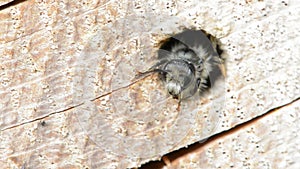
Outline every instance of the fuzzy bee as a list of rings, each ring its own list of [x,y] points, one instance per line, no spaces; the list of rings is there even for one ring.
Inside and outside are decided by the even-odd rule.
[[[158,52],[158,62],[147,71],[141,74],[147,74],[152,72],[158,72],[160,76],[163,81],[168,92],[171,95],[175,98],[180,100],[188,98],[194,95],[197,91],[201,94],[204,90],[211,86],[214,82],[220,75],[220,71],[219,67],[220,63],[220,58],[215,48],[207,37],[202,31],[198,31],[188,30],[174,36],[170,38],[163,43]]]

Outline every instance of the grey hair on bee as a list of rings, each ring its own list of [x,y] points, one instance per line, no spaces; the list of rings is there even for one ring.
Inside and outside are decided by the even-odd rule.
[[[162,45],[158,51],[158,62],[152,66],[149,70],[143,73],[140,73],[140,75],[145,75],[151,73],[158,73],[163,81],[168,92],[171,95],[175,98],[180,100],[188,98],[194,95],[197,91],[201,94],[205,90],[210,87],[221,74],[218,68],[221,63],[221,60],[214,46],[204,33],[201,31],[187,30],[168,39]]]

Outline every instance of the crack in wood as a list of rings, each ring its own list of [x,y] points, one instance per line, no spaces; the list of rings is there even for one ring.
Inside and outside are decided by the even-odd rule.
[[[27,121],[21,123],[6,127],[0,130],[3,131],[14,128],[27,124],[41,120],[51,116],[52,115],[64,112],[78,107],[84,104],[85,103],[81,103],[76,105],[75,105],[65,109],[50,113],[44,115],[33,119],[31,119]]]
[[[5,131],[11,129],[24,125],[41,120],[51,116],[55,114],[57,114],[65,112],[72,109],[76,108],[85,104],[84,102],[78,104],[67,108],[62,110],[57,111],[43,115],[39,117],[34,118],[27,121],[22,122],[18,124],[16,124],[6,127],[2,128],[1,131]],[[111,91],[101,95],[95,98],[90,100],[92,102],[106,96],[111,94],[122,89],[128,88],[129,87],[133,85],[139,81],[146,78],[150,76],[151,75],[147,75],[143,76],[136,76],[136,78],[134,78],[133,82],[132,82],[129,84],[122,87],[120,87]]]
[[[173,161],[185,156],[190,153],[196,152],[197,150],[213,141],[218,139],[226,135],[229,135],[238,131],[245,127],[250,125],[254,123],[271,114],[276,113],[276,111],[284,107],[292,104],[300,100],[300,97],[297,98],[289,102],[274,108],[272,108],[265,113],[256,117],[253,118],[243,123],[237,125],[228,130],[218,133],[202,140],[196,142],[192,144],[185,148],[182,148],[166,154],[162,156],[162,160],[152,161],[149,162],[144,164],[140,167],[138,168],[133,168],[136,169],[153,169],[151,168],[162,169],[163,167],[167,167],[171,165]]]
[[[26,0],[14,0],[12,1],[2,5],[0,5],[0,11],[10,7],[12,7],[19,4],[28,1]]]

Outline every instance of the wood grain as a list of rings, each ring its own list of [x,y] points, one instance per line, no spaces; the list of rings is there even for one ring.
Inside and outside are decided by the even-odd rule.
[[[261,1],[192,1],[157,1],[153,2],[135,1],[122,2],[112,1],[38,1],[30,0],[3,8],[0,12],[0,125],[1,132],[0,165],[4,168],[126,168],[137,167],[151,160],[158,160],[163,155],[198,141],[204,141],[209,137],[243,123],[267,112],[271,109],[295,100],[300,95],[299,84],[299,30],[300,6],[294,1],[285,2]],[[226,78],[221,80],[203,97],[195,97],[183,102],[178,110],[178,101],[169,97],[157,76],[153,75],[137,80],[135,76],[151,67],[156,62],[156,52],[161,41],[186,29],[202,29],[219,39],[225,60]],[[266,144],[287,141],[286,148],[296,146],[299,139],[280,140],[288,133],[278,132],[278,138],[266,137],[266,130],[256,123],[256,136],[266,138]],[[281,118],[288,118],[282,123],[278,118],[268,127],[279,128],[283,125],[297,123],[297,118],[291,118],[287,115],[282,114]],[[292,162],[283,164],[274,158],[269,158],[270,166],[294,166],[297,154],[287,153]],[[242,146],[248,144],[251,140],[229,134],[226,138],[234,137]],[[239,164],[242,157],[249,157],[241,152],[241,158],[232,159],[232,163]],[[290,109],[291,113],[296,116],[299,109]],[[210,160],[219,161],[212,153]],[[218,150],[212,143],[211,151]],[[291,125],[294,132],[299,126]],[[224,148],[229,150],[230,142]],[[246,158],[248,164],[254,162]],[[207,166],[213,167],[210,162]]]

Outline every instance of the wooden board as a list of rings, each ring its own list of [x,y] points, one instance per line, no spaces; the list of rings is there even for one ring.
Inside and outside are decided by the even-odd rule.
[[[293,101],[299,98],[299,62],[299,7],[296,1],[226,1],[153,1],[146,2],[142,1],[78,1],[74,2],[30,0],[3,7],[0,13],[0,127],[1,131],[0,164],[4,168],[126,168],[137,167],[151,160],[158,160],[163,155],[191,144],[200,141],[244,123],[275,108]],[[178,110],[178,101],[169,97],[157,76],[152,75],[138,81],[134,78],[137,73],[148,70],[156,61],[156,54],[160,41],[186,29],[202,29],[214,36],[220,41],[225,60],[226,78],[218,82],[203,98],[195,97],[183,102]],[[296,146],[299,139],[289,141],[288,145]],[[290,118],[290,123],[297,123],[297,119]],[[259,129],[258,133],[265,133],[265,129]],[[275,159],[271,165],[279,166]],[[282,125],[279,120],[273,127]],[[245,145],[251,140],[243,140]],[[295,114],[299,109],[293,109]]]

